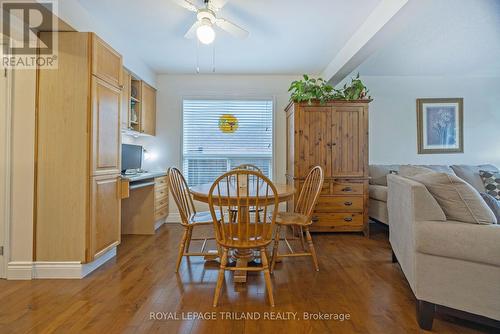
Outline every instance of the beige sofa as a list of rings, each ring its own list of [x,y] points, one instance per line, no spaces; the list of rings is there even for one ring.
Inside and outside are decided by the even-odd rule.
[[[387,183],[387,175],[391,173],[399,173],[400,167],[402,165],[374,165],[369,166],[370,181],[369,188],[369,217],[385,224],[389,224],[389,217],[387,207],[387,196],[388,192]],[[498,168],[492,165],[481,165],[477,166],[467,165],[454,165],[450,166],[442,165],[419,165],[424,167],[429,168],[438,172],[442,172],[455,174],[473,186],[477,190],[480,192],[485,192],[484,185],[479,175],[479,170],[489,170],[498,171]]]
[[[431,329],[436,304],[440,305],[492,319],[500,322],[500,225],[485,225],[471,224],[446,220],[445,214],[437,202],[423,184],[397,175],[388,175],[388,210],[390,242],[393,252],[393,260],[397,259],[417,300],[417,317],[420,327],[424,329]]]

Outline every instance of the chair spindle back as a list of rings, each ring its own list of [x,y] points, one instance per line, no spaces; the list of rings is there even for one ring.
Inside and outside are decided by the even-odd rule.
[[[237,169],[226,173],[219,177],[213,184],[208,195],[208,202],[215,226],[217,242],[226,247],[244,248],[261,247],[263,243],[271,242],[273,228],[278,210],[278,193],[273,183],[264,175],[256,171]],[[232,220],[225,214],[226,210],[238,210],[237,219]],[[215,219],[217,210],[221,217],[220,222]],[[251,214],[250,207],[255,210]]]
[[[188,185],[185,179],[179,169],[173,167],[168,169],[168,181],[170,190],[177,206],[181,217],[181,223],[184,225],[189,225],[189,220],[196,212],[192,198],[189,189]]]

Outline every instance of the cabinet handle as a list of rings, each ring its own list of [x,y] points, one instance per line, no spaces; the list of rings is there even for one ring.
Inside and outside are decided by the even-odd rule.
[[[314,223],[319,221],[319,219],[317,216],[313,216],[311,220],[312,220],[313,224]]]
[[[348,202],[344,202],[344,205],[347,206],[351,206],[353,203],[349,201]]]
[[[341,190],[344,192],[351,192],[352,190],[352,188],[350,187],[346,187]]]
[[[344,221],[349,222],[351,222],[353,220],[352,217],[346,217],[345,216]]]

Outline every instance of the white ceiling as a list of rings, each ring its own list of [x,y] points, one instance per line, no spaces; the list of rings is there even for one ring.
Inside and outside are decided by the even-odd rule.
[[[222,74],[285,74],[320,73],[328,64],[381,0],[229,0],[228,4],[220,11],[219,15],[233,21],[251,32],[247,40],[239,40],[218,29],[215,45],[216,51],[216,72]],[[135,46],[139,56],[157,73],[195,73],[197,44],[195,40],[187,40],[182,37],[195,20],[195,14],[184,9],[169,0],[78,0],[98,20],[107,24],[108,28],[120,32],[127,41]],[[199,49],[201,72],[212,72],[212,47],[203,46]],[[200,7],[204,1],[196,0],[194,0]]]
[[[417,0],[410,3],[412,12],[411,17],[395,36],[356,69],[363,75],[398,76],[500,76],[500,0]]]

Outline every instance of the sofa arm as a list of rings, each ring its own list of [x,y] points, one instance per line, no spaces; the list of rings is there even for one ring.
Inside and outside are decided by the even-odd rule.
[[[388,193],[389,237],[392,249],[397,258],[406,277],[413,291],[415,292],[415,255],[416,251],[415,224],[419,221],[446,221],[446,216],[437,202],[423,184],[412,180],[395,175],[388,175]]]

